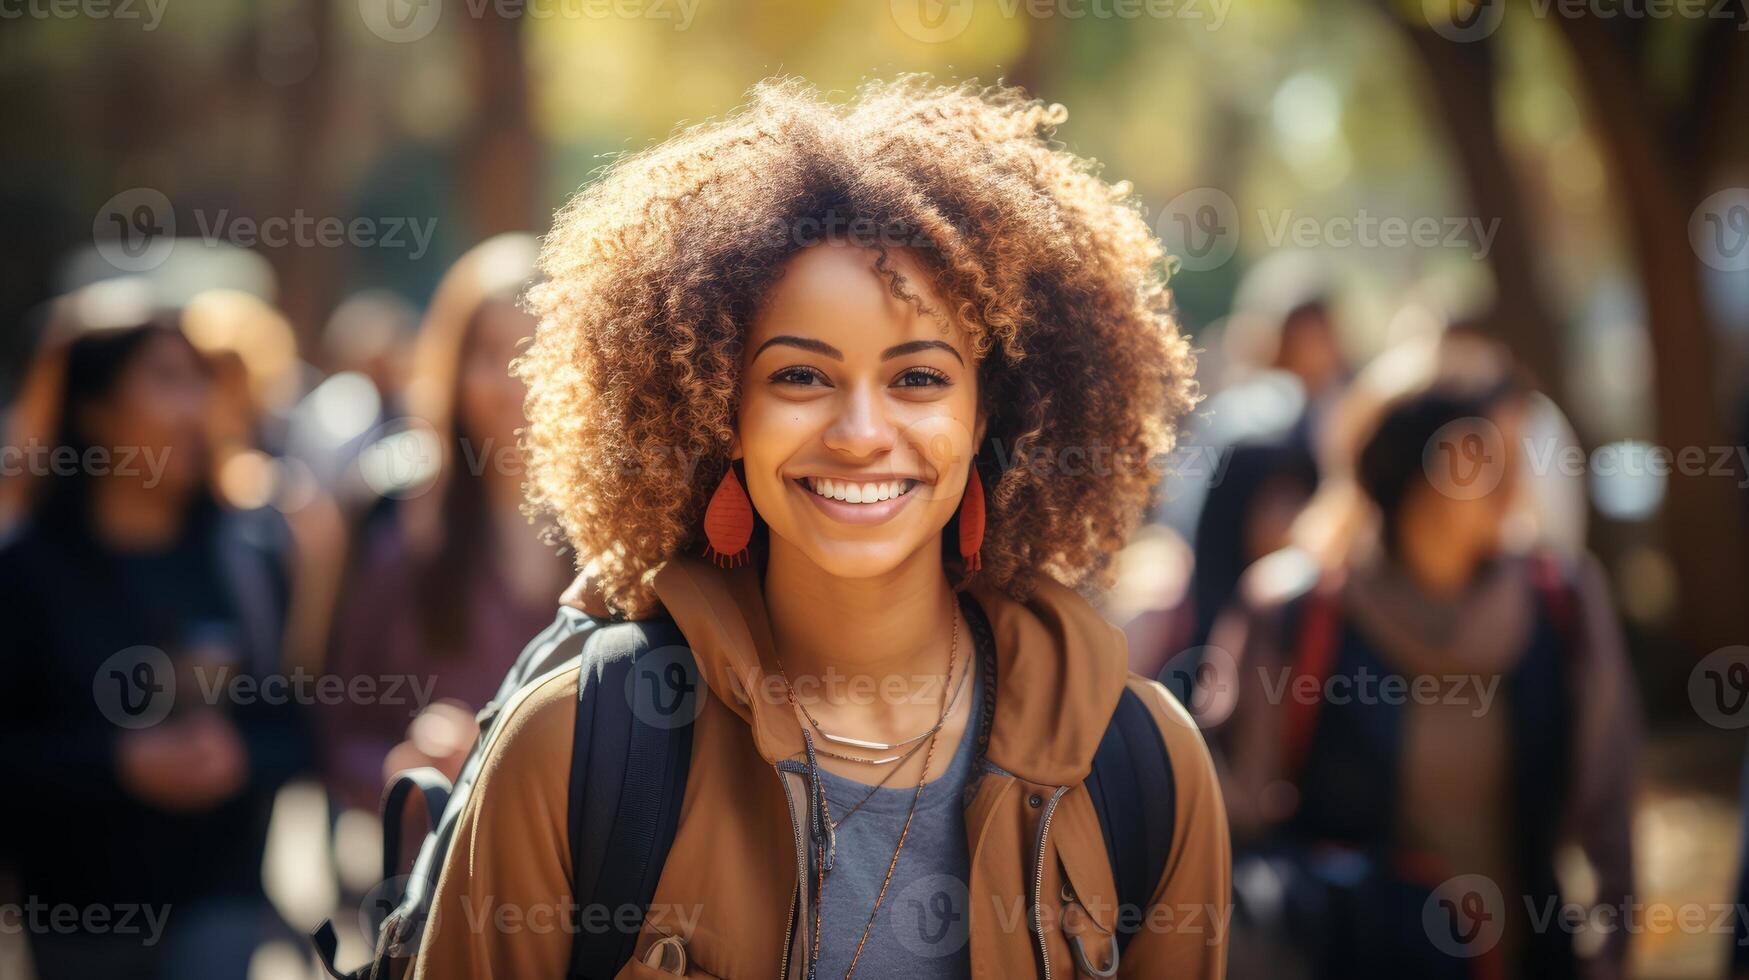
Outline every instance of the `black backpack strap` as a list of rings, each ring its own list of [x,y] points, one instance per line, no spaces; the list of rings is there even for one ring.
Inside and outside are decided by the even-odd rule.
[[[693,724],[704,693],[693,656],[678,628],[669,619],[609,624],[592,635],[582,657],[569,796],[569,820],[574,886],[579,909],[569,975],[600,980],[613,977],[634,954],[639,929],[675,836],[690,763]]]
[[[1138,695],[1126,686],[1104,734],[1085,783],[1100,821],[1115,881],[1119,905],[1117,945],[1120,953],[1141,927],[1154,892],[1166,868],[1175,829],[1176,795],[1174,778],[1162,734],[1150,711]]]

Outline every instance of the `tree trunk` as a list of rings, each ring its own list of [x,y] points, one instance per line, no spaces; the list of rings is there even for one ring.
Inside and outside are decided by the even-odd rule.
[[[462,161],[462,210],[475,240],[504,232],[546,229],[545,215],[541,215],[539,150],[532,125],[522,36],[522,18],[503,18],[489,12],[483,16],[464,19],[463,26],[473,62],[474,120],[460,148]]]
[[[1613,184],[1623,199],[1644,299],[1653,357],[1657,442],[1675,453],[1692,446],[1708,450],[1731,445],[1715,391],[1715,333],[1703,292],[1700,264],[1687,236],[1690,215],[1703,198],[1706,163],[1675,144],[1681,133],[1665,127],[1663,110],[1651,103],[1645,74],[1627,57],[1607,26],[1587,17],[1557,17],[1591,105],[1592,123],[1602,138]],[[1678,632],[1696,654],[1745,641],[1745,597],[1749,593],[1739,496],[1733,480],[1719,475],[1691,476],[1672,475],[1663,510],[1664,539],[1678,576]],[[1703,124],[1687,130],[1703,136],[1711,127]]]
[[[1567,412],[1562,331],[1545,298],[1538,276],[1538,249],[1528,224],[1536,217],[1526,207],[1500,135],[1495,102],[1495,70],[1491,42],[1452,43],[1427,27],[1400,20],[1430,79],[1429,93],[1432,111],[1446,129],[1474,216],[1485,227],[1492,224],[1496,230],[1487,259],[1497,289],[1492,310],[1480,326],[1514,351],[1519,360],[1535,374],[1544,393]]]

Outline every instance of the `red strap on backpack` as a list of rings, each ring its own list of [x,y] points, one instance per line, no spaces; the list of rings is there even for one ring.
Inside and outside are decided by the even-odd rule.
[[[1307,758],[1323,698],[1323,687],[1334,665],[1337,649],[1336,642],[1340,624],[1339,588],[1335,580],[1322,580],[1306,595],[1297,627],[1297,639],[1288,686],[1283,688],[1286,701],[1283,707],[1282,745],[1282,773],[1288,781],[1296,784]],[[1292,687],[1301,675],[1316,678],[1316,691],[1312,698],[1301,700],[1291,694]]]

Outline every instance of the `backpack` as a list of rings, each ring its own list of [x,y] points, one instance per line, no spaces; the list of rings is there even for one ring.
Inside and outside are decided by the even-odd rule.
[[[563,606],[554,623],[525,648],[493,699],[479,713],[481,734],[453,786],[433,769],[398,773],[386,789],[383,805],[384,882],[363,911],[376,944],[371,962],[348,972],[335,967],[337,936],[331,921],[324,921],[311,936],[324,967],[336,980],[400,980],[420,943],[450,842],[496,728],[519,693],[556,671],[581,666],[568,804],[574,889],[580,908],[634,911],[636,925],[650,902],[675,835],[691,757],[692,725],[703,689],[692,654],[673,620],[606,621]],[[1121,906],[1145,909],[1165,868],[1174,830],[1176,803],[1171,765],[1161,736],[1144,702],[1126,687],[1098,747],[1086,783],[1101,823]],[[576,929],[568,977],[608,979],[632,958],[639,929]],[[401,841],[408,805],[417,796],[423,803],[428,828],[410,873],[399,876]],[[1120,931],[1115,940],[1120,953],[1141,923],[1141,916],[1126,917],[1136,924]]]
[[[1454,876],[1427,856],[1399,853],[1383,845],[1360,850],[1313,841],[1279,839],[1239,850],[1235,855],[1236,944],[1290,959],[1308,969],[1310,976],[1356,978],[1413,976],[1426,980],[1472,980],[1498,975],[1502,968],[1498,948],[1454,934],[1449,941],[1437,938],[1427,908],[1440,909],[1449,900],[1434,891],[1440,882]],[[1292,676],[1314,678],[1320,690],[1337,665],[1343,623],[1338,580],[1324,578],[1295,603],[1289,665]],[[1546,616],[1562,671],[1584,638],[1577,593],[1557,559],[1549,552],[1535,552],[1527,560],[1539,615]],[[1297,788],[1306,777],[1324,699],[1289,699],[1282,704],[1281,758],[1284,781]],[[1544,963],[1533,975],[1554,977],[1566,972]],[[1271,958],[1247,969],[1282,970]]]

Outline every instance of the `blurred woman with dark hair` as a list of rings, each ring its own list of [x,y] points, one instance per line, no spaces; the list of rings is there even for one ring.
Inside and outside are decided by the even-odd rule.
[[[1217,626],[1214,645],[1236,653],[1206,696],[1205,724],[1217,724],[1232,831],[1277,883],[1262,896],[1239,871],[1240,921],[1275,936],[1298,930],[1291,954],[1311,976],[1613,977],[1621,975],[1627,937],[1619,930],[1599,938],[1591,957],[1578,958],[1573,934],[1549,917],[1568,896],[1556,876],[1556,850],[1568,841],[1580,845],[1593,870],[1595,903],[1618,908],[1631,896],[1630,791],[1639,730],[1637,697],[1604,577],[1594,561],[1535,548],[1536,530],[1520,505],[1523,424],[1534,393],[1502,347],[1472,336],[1448,335],[1443,341],[1395,349],[1367,367],[1333,419],[1325,459],[1328,480],[1294,529],[1303,546],[1269,556],[1248,571],[1237,607]],[[1282,975],[1281,965],[1248,966],[1236,951],[1234,976]],[[1234,949],[1264,950],[1268,943],[1235,940]]]
[[[402,493],[403,498],[369,529],[343,599],[332,666],[344,678],[370,678],[382,689],[395,682],[406,695],[394,703],[344,704],[324,728],[332,786],[344,804],[374,810],[387,773],[429,764],[454,777],[477,732],[472,715],[493,693],[528,638],[550,623],[552,605],[571,577],[568,568],[522,513],[522,467],[515,440],[523,419],[524,387],[508,371],[519,345],[533,334],[534,320],[516,305],[533,276],[537,245],[530,235],[504,235],[469,251],[443,278],[417,339],[408,398],[419,427],[394,436],[395,445],[367,451],[361,463],[434,464],[435,472]]]
[[[31,465],[21,485],[24,520],[0,552],[0,611],[9,632],[0,689],[0,737],[6,745],[3,779],[20,805],[6,808],[0,842],[28,897],[42,909],[81,909],[76,928],[62,929],[63,915],[26,923],[40,978],[242,977],[251,953],[274,923],[260,878],[273,793],[306,761],[304,730],[292,700],[265,696],[260,679],[278,674],[287,605],[288,537],[282,520],[271,510],[240,510],[220,503],[208,480],[208,370],[175,315],[140,305],[126,281],[97,285],[60,301],[23,388],[9,441]],[[104,910],[101,922],[83,911]]]

